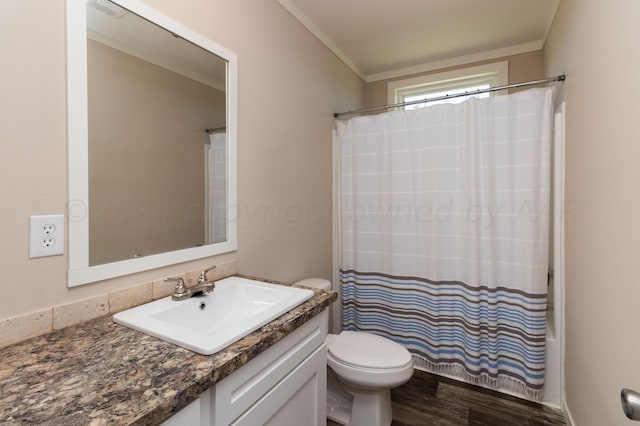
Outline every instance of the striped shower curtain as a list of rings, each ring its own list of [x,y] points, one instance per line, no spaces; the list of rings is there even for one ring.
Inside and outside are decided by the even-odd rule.
[[[337,122],[336,136],[340,151],[340,273],[343,329],[371,332],[392,339],[410,350],[417,366],[436,372],[458,376],[471,383],[513,391],[539,400],[544,386],[546,310],[549,233],[550,153],[553,100],[553,89],[549,88],[406,111],[395,111],[375,116],[364,116]]]

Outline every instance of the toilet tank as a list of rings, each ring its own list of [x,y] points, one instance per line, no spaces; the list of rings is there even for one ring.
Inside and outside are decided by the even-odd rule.
[[[294,284],[308,287],[327,291],[331,290],[331,282],[328,280],[320,278],[309,278],[298,281]]]

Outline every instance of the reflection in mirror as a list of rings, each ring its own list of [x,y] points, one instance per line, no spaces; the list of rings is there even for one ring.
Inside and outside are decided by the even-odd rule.
[[[75,221],[70,207],[70,286],[224,252],[235,249],[235,231],[227,221],[230,201],[234,199],[234,133],[235,85],[235,56],[227,51],[134,0],[119,0],[118,4],[105,0],[86,0],[86,45],[84,55],[86,65],[86,148],[72,137],[72,100],[70,88],[70,194],[86,198],[88,216]],[[75,147],[86,149],[86,184],[86,195],[71,182],[73,176],[81,175],[73,161],[79,159],[71,150]],[[66,6],[71,7],[80,2],[69,0]]]
[[[206,215],[206,200],[225,201],[208,191],[224,190],[226,172],[225,141],[218,132],[211,136],[217,147],[212,149],[206,129],[226,126],[225,73],[226,61],[178,37],[107,0],[94,0],[87,3],[88,34],[87,51],[89,140],[89,265],[94,265],[203,245],[226,240],[226,223],[220,223],[220,213],[224,214],[226,202]],[[207,229],[220,231],[220,235],[207,236]]]

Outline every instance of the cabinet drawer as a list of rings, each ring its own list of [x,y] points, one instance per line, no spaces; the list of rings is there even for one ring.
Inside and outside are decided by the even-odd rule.
[[[323,344],[327,334],[327,325],[328,311],[325,310],[235,372],[215,385],[212,389],[215,425],[219,426],[228,424],[238,417],[259,400],[273,388],[286,376]]]

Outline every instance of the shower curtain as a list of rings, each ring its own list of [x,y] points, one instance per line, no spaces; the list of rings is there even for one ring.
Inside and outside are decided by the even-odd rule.
[[[375,116],[363,116],[337,122],[336,136],[340,151],[340,272],[343,329],[366,331],[387,337],[409,348],[417,366],[440,373],[458,376],[472,383],[517,392],[540,400],[544,384],[546,309],[549,234],[550,153],[553,104],[553,88],[529,90],[513,94],[405,111],[395,111]]]

